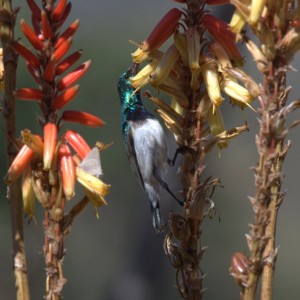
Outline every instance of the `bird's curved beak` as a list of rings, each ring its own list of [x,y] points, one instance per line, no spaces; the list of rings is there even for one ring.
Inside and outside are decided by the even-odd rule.
[[[139,64],[137,63],[132,63],[131,67],[128,69],[128,73],[129,77],[135,76],[139,71]]]

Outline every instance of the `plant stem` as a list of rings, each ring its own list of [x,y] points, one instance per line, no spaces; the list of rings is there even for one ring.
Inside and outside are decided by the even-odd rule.
[[[14,19],[15,17],[12,10],[11,1],[7,0],[1,0],[1,10],[6,10],[9,16],[6,23],[1,26],[0,32],[3,51],[4,73],[4,90],[2,108],[6,138],[6,150],[7,162],[10,165],[14,159],[16,152],[13,141],[16,135],[15,112],[15,100],[13,94],[16,84],[17,57],[10,45],[13,38]],[[27,271],[24,239],[22,214],[22,200],[20,182],[18,181],[11,185],[8,190],[8,197],[10,205],[11,217],[11,223],[13,250],[13,267],[15,276],[16,296],[17,300],[26,300],[30,299]]]
[[[45,212],[44,228],[45,234],[45,239],[44,252],[46,267],[46,292],[45,299],[50,300],[60,300],[64,284],[66,283],[66,279],[63,276],[62,268],[62,264],[64,256],[64,238],[63,234],[60,229],[61,210],[55,207]]]

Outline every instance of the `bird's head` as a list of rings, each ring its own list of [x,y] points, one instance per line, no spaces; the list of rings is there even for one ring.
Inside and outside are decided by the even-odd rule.
[[[130,78],[134,76],[138,73],[139,65],[140,64],[133,63],[120,77],[118,81],[118,90],[121,102],[122,104],[124,101],[128,101],[130,96],[134,93],[135,89],[132,86],[130,80]]]

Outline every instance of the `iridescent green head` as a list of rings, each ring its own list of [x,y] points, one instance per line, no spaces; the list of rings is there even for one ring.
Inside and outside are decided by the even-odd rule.
[[[138,64],[133,63],[131,67],[126,70],[120,77],[118,81],[118,90],[121,103],[122,107],[124,105],[132,105],[136,104],[140,102],[140,93],[139,91],[135,93],[134,94],[135,89],[131,86],[130,78],[134,76],[138,73]]]

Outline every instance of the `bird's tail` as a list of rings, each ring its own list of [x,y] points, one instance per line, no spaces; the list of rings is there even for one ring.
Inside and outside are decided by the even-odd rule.
[[[159,233],[163,231],[165,227],[165,225],[163,219],[162,220],[159,204],[159,202],[157,202],[154,207],[153,203],[150,204],[152,214],[153,222],[153,226],[155,229],[157,233]]]

